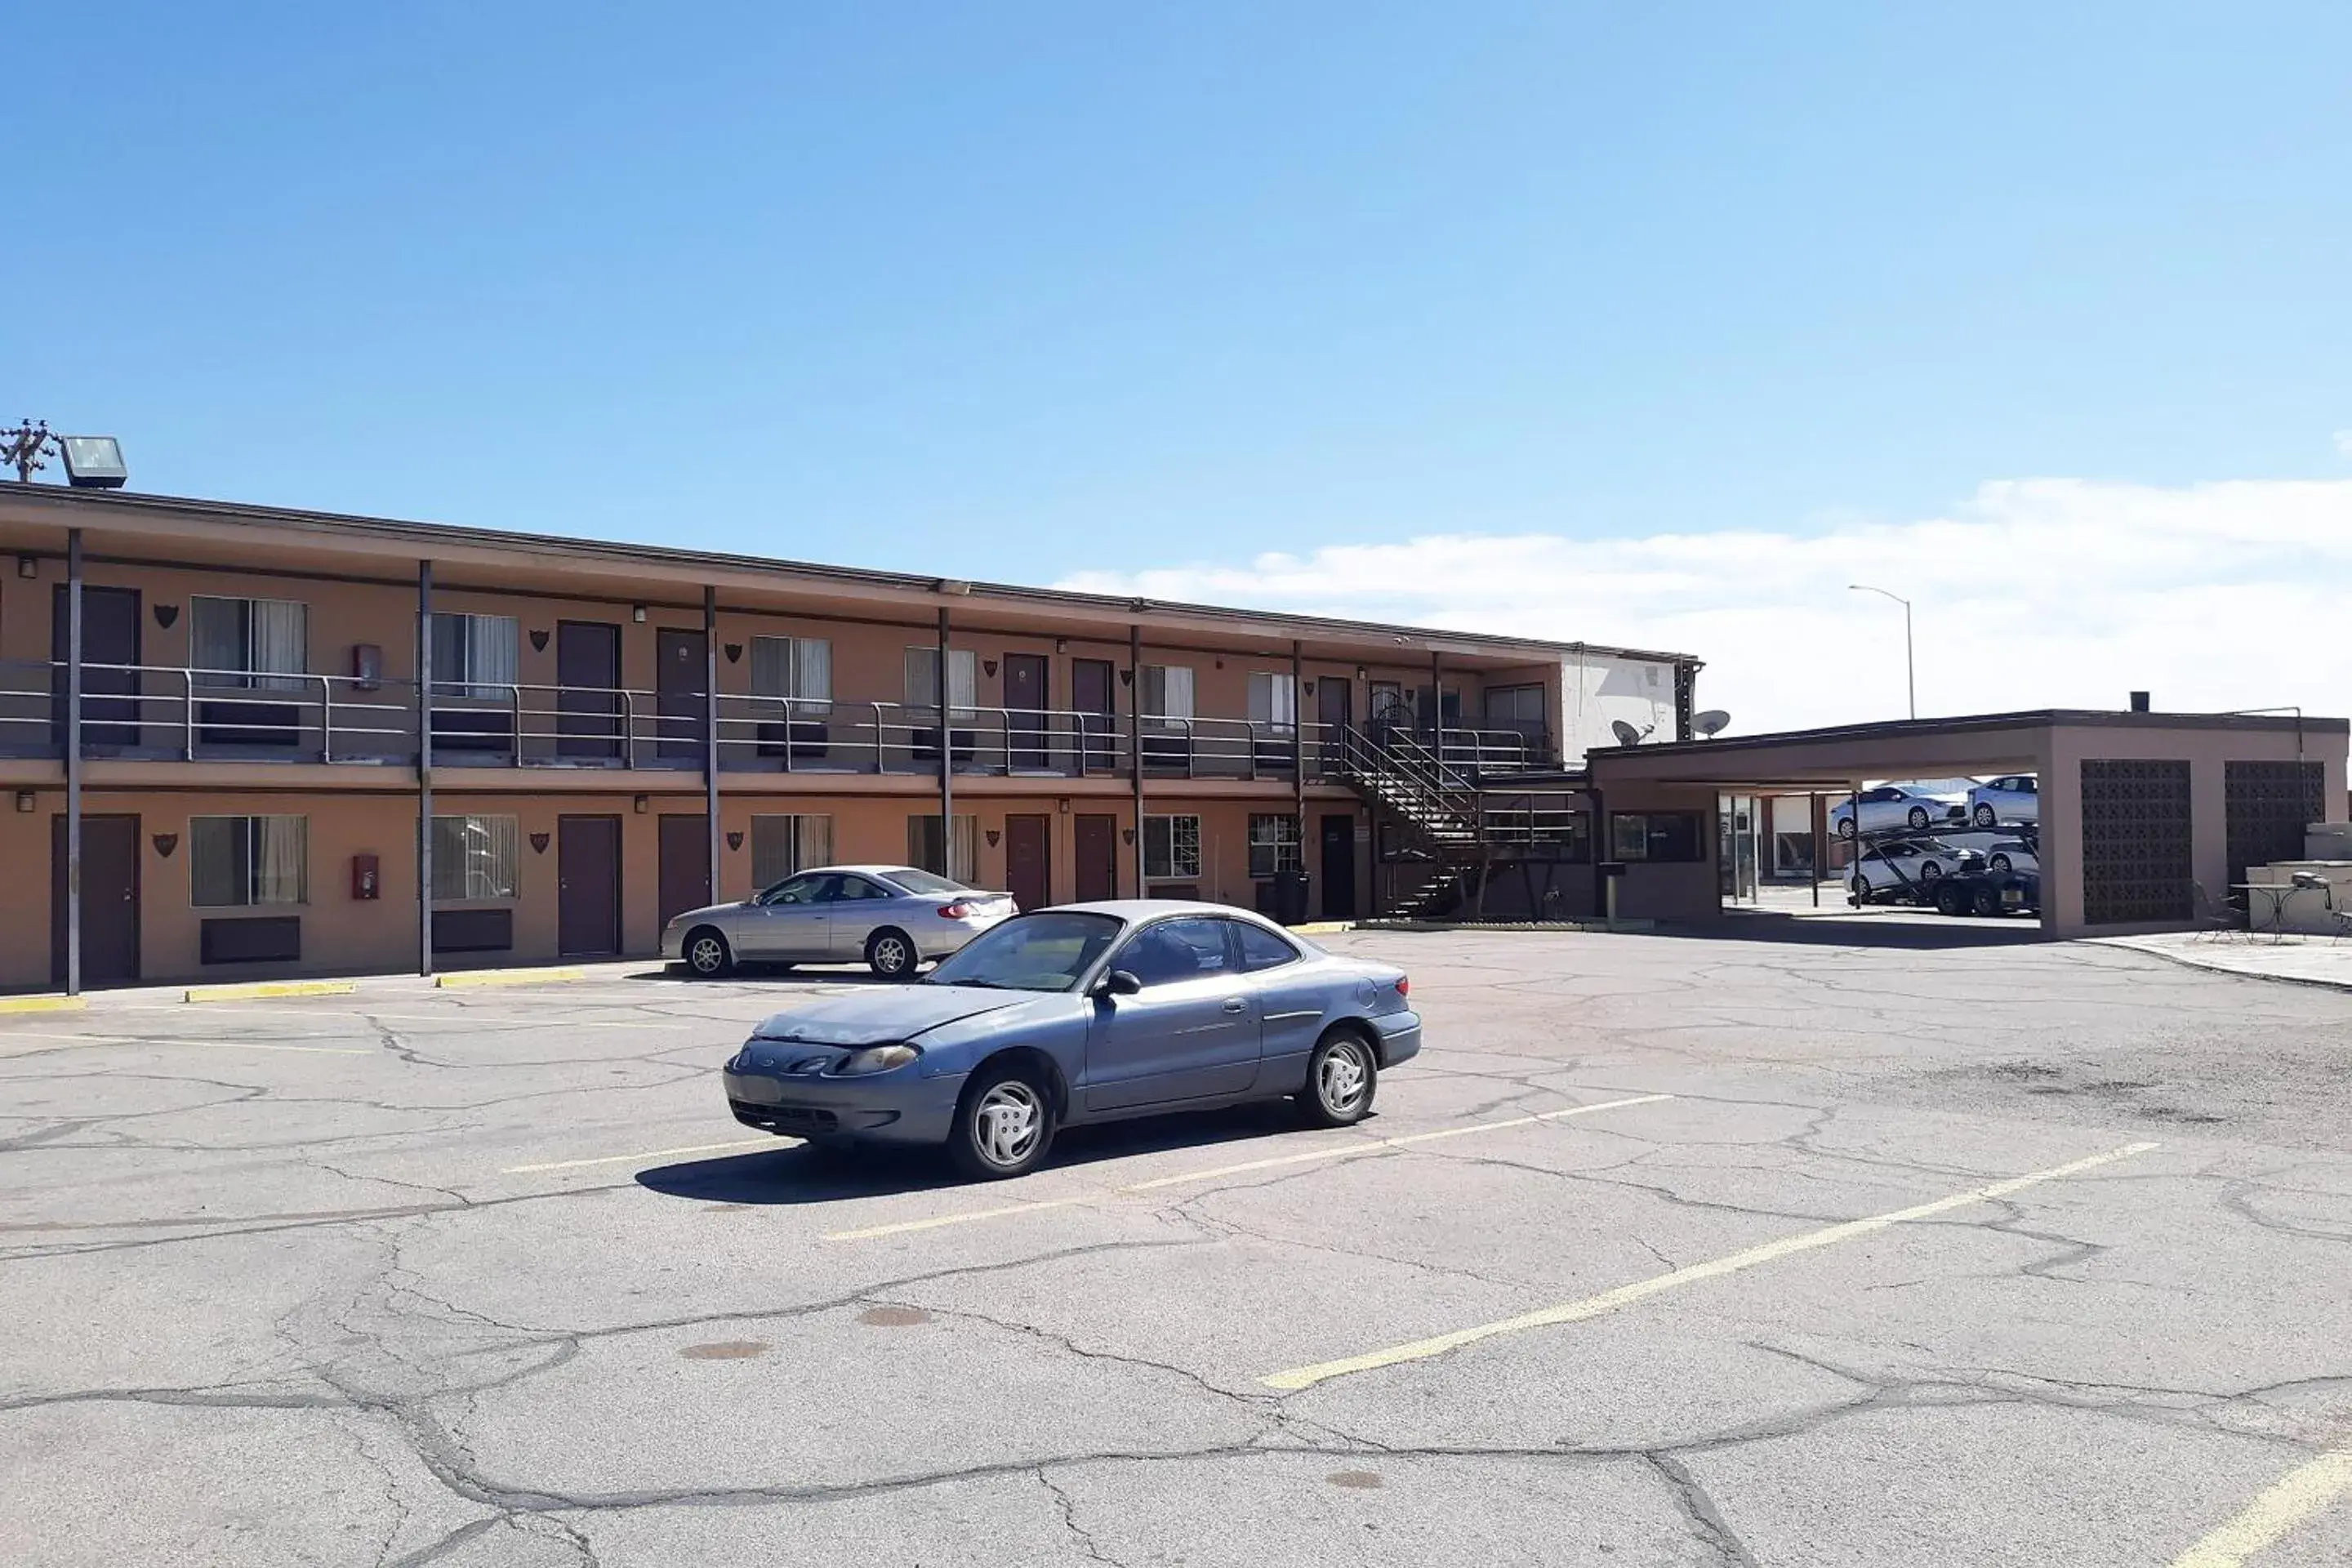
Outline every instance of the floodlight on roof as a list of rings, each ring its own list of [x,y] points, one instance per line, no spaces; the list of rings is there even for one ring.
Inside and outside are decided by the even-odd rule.
[[[121,489],[127,481],[127,472],[118,439],[110,436],[66,436],[58,437],[69,485],[79,489]]]

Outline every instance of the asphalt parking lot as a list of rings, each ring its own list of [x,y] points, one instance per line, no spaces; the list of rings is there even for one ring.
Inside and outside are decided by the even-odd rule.
[[[705,984],[604,974],[567,987],[132,1006],[0,1024],[0,1562],[14,1563],[1179,1564],[2032,1564],[2309,1568],[2351,1557],[2352,1228],[2352,995],[2200,973],[2095,945],[1853,947],[1645,936],[1363,933],[1328,941],[1406,964],[1430,1040],[1358,1130],[1306,1133],[1266,1109],[1074,1131],[1026,1182],[968,1186],[928,1160],[824,1157],[734,1124],[712,1075],[751,1022],[819,978]]]

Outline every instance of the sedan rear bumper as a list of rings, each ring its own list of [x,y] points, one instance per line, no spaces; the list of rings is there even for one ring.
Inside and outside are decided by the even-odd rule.
[[[898,1071],[850,1079],[725,1070],[721,1076],[730,1110],[740,1123],[783,1135],[804,1137],[837,1136],[909,1144],[942,1144],[949,1137],[964,1076],[923,1077],[910,1067]]]
[[[1422,1043],[1422,1022],[1417,1013],[1409,1010],[1372,1017],[1370,1021],[1381,1036],[1380,1050],[1381,1065],[1384,1068],[1395,1066],[1419,1054]]]

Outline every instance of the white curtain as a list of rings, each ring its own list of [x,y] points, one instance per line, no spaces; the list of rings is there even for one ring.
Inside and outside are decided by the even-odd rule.
[[[433,629],[434,686],[436,695],[486,700],[506,698],[506,688],[516,681],[519,669],[519,621],[512,616],[436,612]]]
[[[827,865],[833,860],[833,817],[820,815],[787,816],[755,816],[751,822],[753,882],[762,889],[806,869]]]
[[[307,817],[299,816],[271,816],[254,818],[253,904],[300,904],[307,901]]]
[[[794,699],[791,711],[797,717],[816,717],[825,713],[832,696],[831,645],[828,639],[756,636],[752,640],[751,689],[754,695]]]
[[[1190,667],[1148,666],[1143,668],[1144,684],[1143,710],[1147,717],[1160,721],[1163,728],[1181,728],[1181,721],[1193,718],[1194,672]]]
[[[940,703],[938,649],[934,647],[907,647],[905,664],[907,702],[909,707],[936,709]],[[977,699],[977,655],[973,650],[950,649],[949,658],[948,700],[954,719],[969,719],[975,716]],[[829,647],[827,657],[829,690]]]
[[[1288,673],[1254,673],[1250,679],[1250,720],[1286,733],[1296,725],[1296,688]]]
[[[520,840],[519,818],[511,816],[436,816],[434,820],[434,897],[436,902],[510,900],[519,897]]]
[[[297,678],[307,671],[307,605],[299,602],[257,599],[250,602],[250,667],[260,677],[252,683],[258,689],[300,691],[308,683]]]
[[[804,712],[824,713],[830,709],[812,706],[818,703],[829,704],[832,697],[832,663],[830,640],[821,638],[794,638],[792,643],[793,658],[792,683],[789,694],[803,700]]]

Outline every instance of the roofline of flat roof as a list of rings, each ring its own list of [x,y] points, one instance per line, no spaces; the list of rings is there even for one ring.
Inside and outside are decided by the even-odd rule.
[[[933,592],[942,577],[772,558],[468,527],[203,499],[0,481],[0,499],[58,506],[175,511],[262,526],[274,524],[317,532],[347,531],[495,549],[537,549],[625,561],[794,574]],[[1595,654],[1704,668],[1704,661],[1690,654],[1582,642],[1558,642],[1424,626],[1408,626],[973,581],[968,596],[1101,609],[1124,614],[1157,611],[1332,634],[1373,634],[1388,637],[1438,638],[1503,651],[1550,656]]]
[[[2235,713],[2142,712],[2125,710],[2044,710],[1934,719],[1895,721],[1735,737],[1587,749],[1588,761],[1622,759],[1639,753],[1668,752],[1678,755],[1754,750],[1813,743],[1974,733],[1990,731],[2072,727],[2100,728],[2220,729],[2284,731],[2338,731],[2352,736],[2352,720],[2312,715]]]

